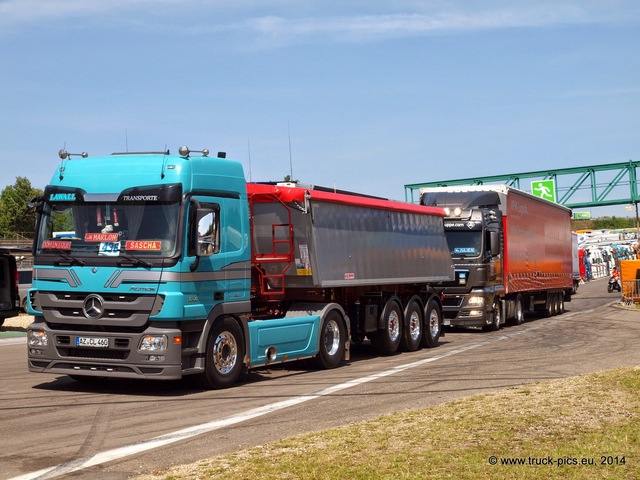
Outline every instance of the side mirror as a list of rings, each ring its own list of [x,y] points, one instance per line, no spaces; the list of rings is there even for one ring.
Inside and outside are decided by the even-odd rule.
[[[35,213],[41,213],[44,202],[44,198],[43,194],[33,198],[27,205],[23,214],[26,215],[31,215]]]
[[[500,238],[498,232],[492,231],[489,234],[490,250],[491,256],[498,256],[500,253]]]
[[[196,216],[197,220],[196,231],[196,256],[211,256],[216,252],[217,246],[216,211],[208,208],[198,208]]]

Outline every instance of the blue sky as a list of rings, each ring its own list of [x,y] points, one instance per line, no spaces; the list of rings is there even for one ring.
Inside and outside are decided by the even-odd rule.
[[[122,151],[170,150],[175,153],[180,145],[228,152],[228,157],[241,161],[251,181],[278,180],[291,172],[300,181],[404,200],[404,184],[412,183],[640,160],[640,2],[633,0],[444,1],[320,1],[71,0],[0,0],[0,142],[3,148],[0,188],[13,184],[17,176],[27,177],[34,187],[44,188],[58,163],[57,151],[64,146],[71,152],[87,151],[93,156]],[[628,215],[621,205],[612,214]]]

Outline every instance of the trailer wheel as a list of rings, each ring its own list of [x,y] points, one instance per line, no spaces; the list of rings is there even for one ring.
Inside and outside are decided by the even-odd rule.
[[[493,313],[492,320],[491,324],[483,326],[483,330],[488,331],[497,331],[500,329],[502,318],[502,311],[499,299],[497,297],[494,302],[493,309]]]
[[[323,369],[330,369],[338,367],[341,364],[344,357],[346,338],[346,331],[343,322],[342,316],[336,310],[332,310],[325,318],[321,329],[319,349],[318,355],[314,359],[315,367]]]
[[[521,295],[518,294],[516,298],[515,303],[514,321],[516,325],[522,325],[524,322],[524,314]]]
[[[546,300],[545,307],[543,311],[544,316],[546,317],[550,317],[554,315],[554,305],[553,307],[554,301],[553,294],[548,292],[546,294]]]
[[[423,332],[423,322],[422,309],[420,303],[415,299],[410,300],[405,309],[404,315],[405,321],[401,343],[401,349],[405,351],[415,351],[420,348]]]
[[[564,296],[563,292],[559,292],[558,295],[558,315],[560,315],[564,313],[565,311],[564,300]]]
[[[210,332],[207,344],[205,360],[205,372],[198,376],[199,384],[205,388],[218,389],[230,387],[239,379],[243,369],[244,343],[242,329],[236,321],[230,318],[225,318],[214,326]]]
[[[432,348],[437,346],[440,339],[442,323],[441,319],[442,315],[439,305],[435,300],[431,299],[428,303],[425,309],[425,327],[423,334],[421,345],[424,347]]]
[[[380,318],[383,328],[372,334],[370,338],[373,345],[381,355],[389,355],[395,353],[398,349],[402,336],[402,313],[401,308],[397,301],[391,299],[386,303]]]

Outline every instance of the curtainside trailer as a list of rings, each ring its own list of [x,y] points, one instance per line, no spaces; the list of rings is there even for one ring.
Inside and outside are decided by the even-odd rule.
[[[548,316],[564,313],[564,301],[570,301],[574,286],[573,273],[571,214],[570,209],[505,185],[421,188],[421,204],[442,207],[447,213],[444,225],[455,270],[455,280],[446,286],[444,292],[444,305],[445,325],[483,327],[488,330],[497,330],[508,319],[520,325],[524,320],[524,310],[536,311]]]

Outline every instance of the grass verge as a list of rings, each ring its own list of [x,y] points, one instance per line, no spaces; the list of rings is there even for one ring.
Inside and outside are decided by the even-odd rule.
[[[552,478],[573,479],[640,479],[640,367],[603,372],[555,381],[532,384],[459,400],[426,409],[391,414],[369,421],[331,430],[297,436],[262,446],[141,477],[138,480],[199,480],[220,478],[249,479],[261,478],[294,479],[526,479]]]

